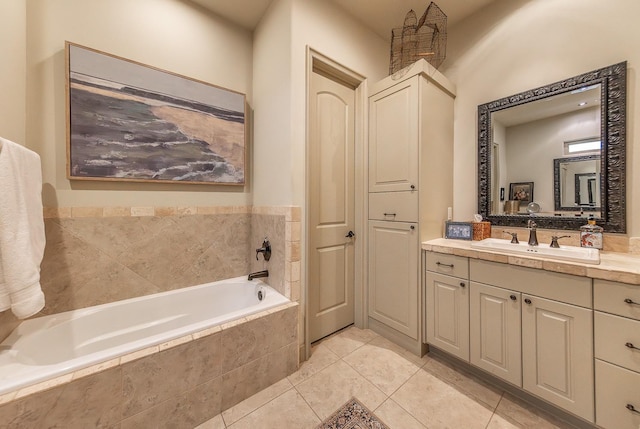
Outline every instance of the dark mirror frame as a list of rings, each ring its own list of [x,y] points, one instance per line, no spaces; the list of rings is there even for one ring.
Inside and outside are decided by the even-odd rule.
[[[627,62],[626,61],[564,80],[487,103],[478,106],[478,212],[493,225],[520,227],[526,226],[528,215],[494,215],[490,214],[491,172],[491,113],[595,84],[601,84],[601,136],[603,144],[601,154],[601,219],[596,222],[604,228],[604,232],[626,233],[626,82]],[[583,217],[536,216],[536,222],[539,228],[570,230],[578,230],[587,220]]]

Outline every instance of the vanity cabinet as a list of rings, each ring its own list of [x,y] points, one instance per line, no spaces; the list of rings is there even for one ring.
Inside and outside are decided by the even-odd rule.
[[[592,280],[588,278],[512,265],[426,251],[427,269],[425,279],[428,343],[590,422],[594,422],[594,377]],[[454,273],[454,267],[466,267],[468,274]]]
[[[463,257],[434,253],[429,253],[426,257],[426,273],[425,277],[426,289],[426,339],[428,343],[465,361],[469,362],[469,300],[468,259]]]
[[[390,76],[372,85],[369,100],[368,183],[368,253],[366,258],[368,278],[368,326],[373,330],[419,355],[425,352],[422,328],[422,294],[419,264],[421,252],[420,242],[441,236],[448,209],[453,204],[453,111],[454,89],[447,79],[423,59],[404,70],[404,74]]]
[[[596,424],[607,429],[637,429],[640,425],[640,287],[611,281],[594,280],[594,321],[596,392]]]

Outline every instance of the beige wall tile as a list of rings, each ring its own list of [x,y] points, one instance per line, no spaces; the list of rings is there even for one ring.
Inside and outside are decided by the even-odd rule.
[[[43,214],[45,219],[52,218],[67,218],[71,217],[71,208],[69,207],[63,208],[65,207],[44,207]]]
[[[286,222],[286,239],[289,241],[300,241],[301,239],[301,222]]]
[[[71,210],[71,216],[75,218],[85,217],[89,217],[98,218],[103,216],[103,207],[72,207]]]
[[[131,216],[153,216],[155,215],[155,211],[154,207],[131,207]]]
[[[126,217],[131,216],[131,208],[129,207],[105,207],[103,210],[103,216],[106,217]]]

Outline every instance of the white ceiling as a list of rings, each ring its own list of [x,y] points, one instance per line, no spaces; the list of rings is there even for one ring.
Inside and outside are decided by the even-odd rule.
[[[419,18],[430,4],[430,0],[324,0],[332,2],[370,28],[384,39],[390,41],[391,28],[403,26],[405,14],[413,8]],[[250,30],[254,29],[273,0],[190,0],[237,24]],[[447,16],[447,26],[451,26],[496,0],[438,0],[436,3]]]

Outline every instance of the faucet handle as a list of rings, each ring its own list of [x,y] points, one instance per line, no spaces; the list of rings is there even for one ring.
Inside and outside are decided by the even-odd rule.
[[[518,237],[517,238],[517,233],[508,231],[503,231],[503,233],[506,233],[512,236],[511,242],[513,244],[519,244]]]
[[[552,236],[551,239],[550,247],[555,248],[559,248],[558,240],[562,238],[570,238],[570,236],[569,235],[565,235],[563,236]]]

